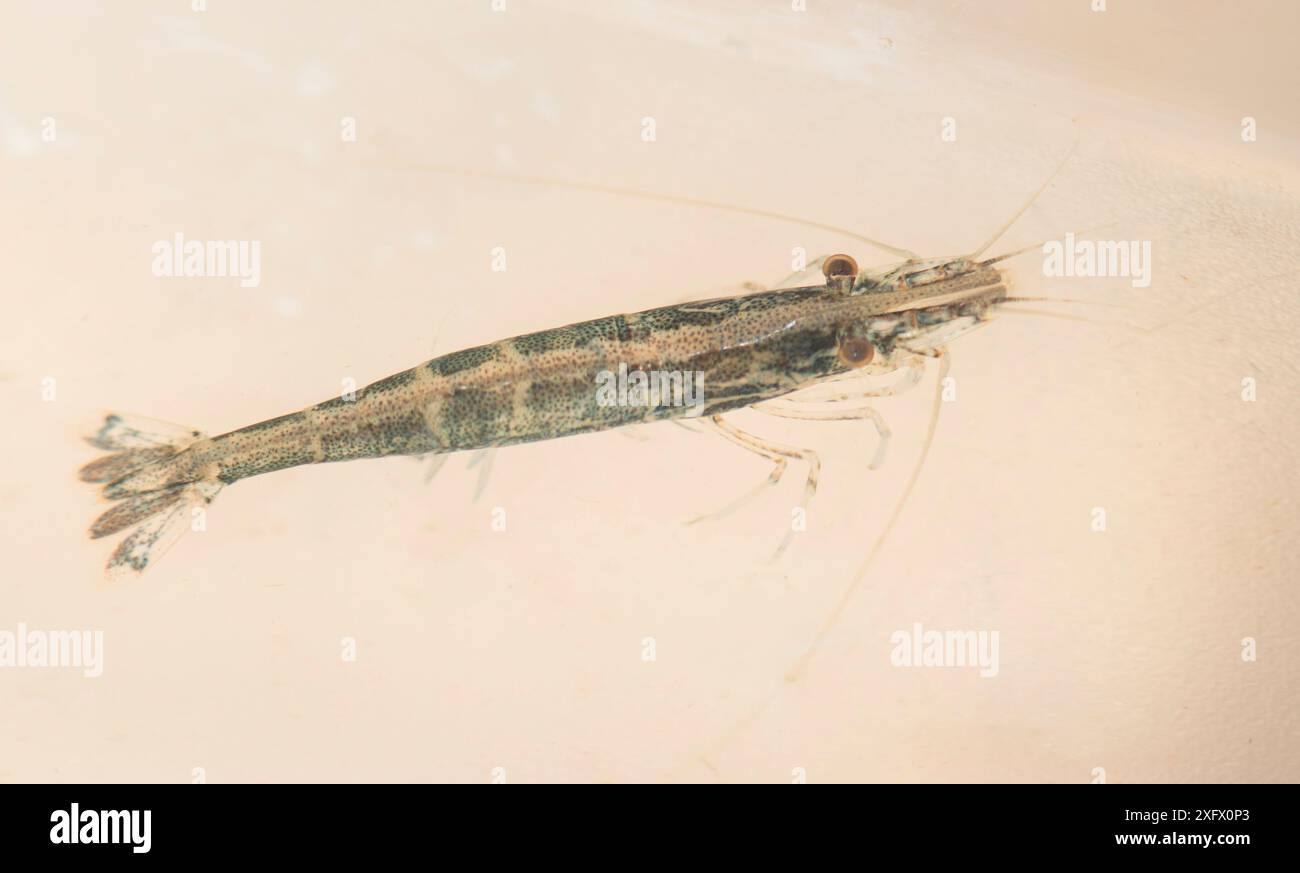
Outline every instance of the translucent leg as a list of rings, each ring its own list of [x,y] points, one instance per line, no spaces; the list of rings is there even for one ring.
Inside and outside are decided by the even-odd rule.
[[[437,474],[449,456],[449,453],[439,453],[432,456],[429,466],[424,478],[425,485],[430,483]]]
[[[892,432],[881,414],[873,408],[867,407],[843,410],[835,401],[827,401],[825,409],[802,409],[792,406],[761,406],[756,408],[766,414],[785,418],[814,421],[833,421],[868,420],[872,422],[879,437],[877,448],[868,466],[872,470],[878,469],[883,464]]]
[[[809,502],[816,492],[821,464],[820,459],[815,452],[774,443],[743,431],[723,419],[720,414],[709,418],[712,424],[720,434],[729,440],[774,462],[774,468],[768,479],[755,489],[715,512],[692,520],[691,524],[704,520],[716,520],[731,513],[779,481],[787,468],[789,459],[801,460],[809,464],[809,471],[799,508],[805,513]],[[794,530],[793,525],[786,533],[773,556],[774,560],[780,556],[788,546],[793,537]]]
[[[496,454],[496,448],[488,448],[477,451],[468,464],[466,469],[471,469],[481,464],[473,498],[476,503],[485,490],[489,481]]]
[[[495,458],[496,448],[491,448],[476,451],[467,465],[467,469],[472,469],[476,466],[482,465],[477,480],[476,487],[473,499],[477,501],[484,491],[488,483]],[[428,458],[430,462],[424,478],[426,484],[432,481],[450,456],[449,451],[430,455],[417,456],[418,460],[423,461]]]
[[[716,511],[692,518],[686,524],[691,525],[704,521],[717,521],[733,513],[761,494],[770,486],[777,485],[788,466],[787,458],[773,449],[766,448],[761,441],[742,432],[722,420],[722,416],[714,416],[702,423],[731,441],[773,462],[774,466],[768,478],[751,491],[747,492]]]
[[[925,369],[924,359],[919,356],[913,356],[906,361],[907,371],[894,385],[867,389],[854,388],[846,385],[841,381],[824,383],[784,396],[760,405],[755,408],[769,408],[774,405],[801,403],[819,403],[892,396],[904,393],[917,386],[923,377]]]

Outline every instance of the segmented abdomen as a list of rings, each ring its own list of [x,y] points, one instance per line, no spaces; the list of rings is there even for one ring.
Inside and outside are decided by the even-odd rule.
[[[355,393],[215,438],[211,449],[225,482],[295,465],[407,454],[454,451],[547,439],[651,420],[721,412],[794,390],[830,373],[835,366],[834,312],[825,311],[823,289],[809,288],[692,303],[588,321],[447,354],[381,380]],[[668,394],[638,395],[632,382],[639,371],[649,380],[667,377]]]

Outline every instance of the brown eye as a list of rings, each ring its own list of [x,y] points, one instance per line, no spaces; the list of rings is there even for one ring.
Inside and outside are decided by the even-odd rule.
[[[844,254],[837,254],[829,257],[824,261],[822,268],[828,287],[838,290],[847,290],[851,288],[858,272],[858,266],[853,258]]]
[[[851,367],[861,367],[870,362],[874,356],[874,346],[866,337],[849,335],[841,337],[838,344],[838,356],[843,363]]]

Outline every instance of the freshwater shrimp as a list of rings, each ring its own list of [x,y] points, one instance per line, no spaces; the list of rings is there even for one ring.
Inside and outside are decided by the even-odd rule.
[[[102,495],[115,503],[90,526],[91,539],[129,531],[106,562],[109,575],[143,572],[186,528],[192,509],[210,504],[223,488],[245,478],[301,465],[405,455],[439,454],[512,445],[662,420],[697,418],[726,438],[773,461],[775,483],[793,458],[809,464],[804,503],[815,493],[820,463],[813,452],[774,444],[739,429],[723,416],[730,411],[753,406],[776,415],[815,420],[871,419],[876,425],[883,447],[889,432],[873,409],[844,412],[838,401],[891,394],[916,384],[926,358],[946,358],[946,344],[987,321],[995,307],[1011,300],[999,262],[1011,255],[979,260],[980,255],[1030,206],[1028,202],[992,240],[972,255],[926,259],[858,237],[908,257],[887,270],[862,270],[848,254],[821,258],[822,283],[672,305],[549,329],[446,354],[373,383],[356,392],[214,437],[192,428],[110,414],[89,443],[110,453],[81,467],[81,480],[102,485]],[[680,374],[668,384],[676,402],[608,401],[609,381],[614,372]],[[907,377],[892,389],[823,394],[811,408],[795,403],[797,392],[856,373],[883,374],[906,369]],[[684,403],[680,373],[694,376],[691,403]]]

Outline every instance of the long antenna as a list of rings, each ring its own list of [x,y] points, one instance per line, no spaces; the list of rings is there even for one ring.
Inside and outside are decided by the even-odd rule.
[[[674,203],[772,219],[835,233],[867,244],[897,257],[918,261],[921,257],[912,251],[884,243],[839,226],[772,211],[717,202],[698,198],[649,192],[619,187],[489,171],[459,168],[437,165],[385,165],[381,169],[415,169],[444,174],[484,178],[528,184],[616,195],[661,202]]]
[[[930,422],[921,451],[902,493],[888,520],[824,623],[804,652],[785,676],[787,682],[794,682],[800,679],[826,638],[837,623],[899,519],[922,471],[933,443],[942,402],[944,383],[951,365],[951,354],[945,346],[937,349],[940,362]]]
[[[1048,240],[1042,240],[1028,246],[980,261],[980,266],[989,266],[1020,255],[1033,250],[1039,249],[1046,244]],[[1076,236],[1093,233],[1099,230],[1113,226],[1113,220],[1078,231],[1070,231]]]
[[[1001,238],[1006,232],[1034,203],[1043,192],[1053,181],[1073,155],[1079,144],[1077,138],[1075,142],[1055,169],[1038,189],[1009,220],[996,231],[992,237],[969,256],[972,260],[977,258]]]

